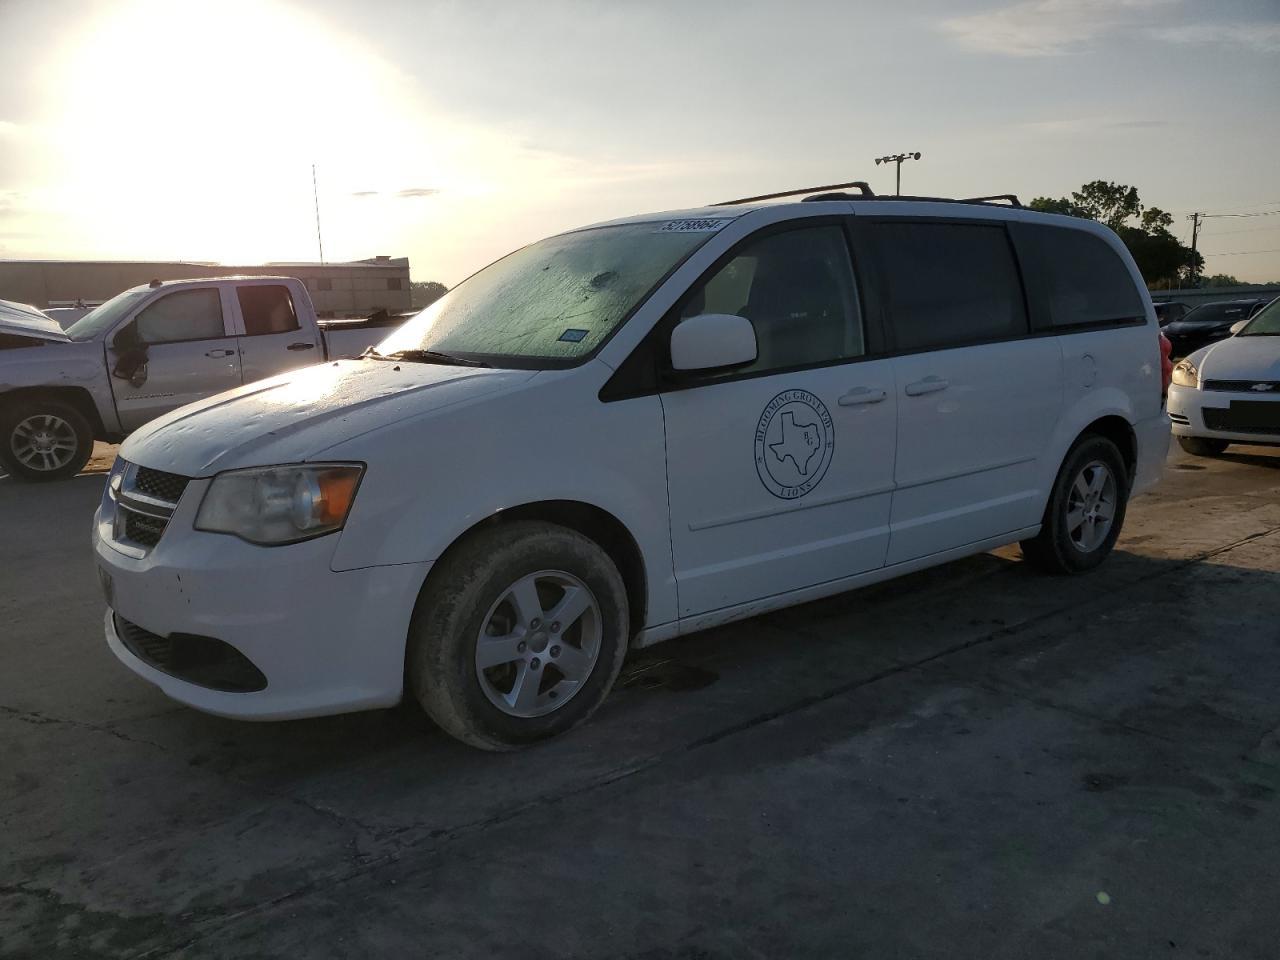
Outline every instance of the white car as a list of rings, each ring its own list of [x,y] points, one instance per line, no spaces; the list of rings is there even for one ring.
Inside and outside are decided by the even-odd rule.
[[[1230,338],[1202,348],[1176,364],[1167,402],[1173,432],[1184,450],[1198,456],[1212,456],[1222,453],[1230,443],[1280,445],[1280,298],[1252,318],[1234,325]]]
[[[504,750],[558,733],[585,719],[605,698],[629,649],[861,586],[1017,541],[1036,565],[1060,573],[1095,568],[1116,543],[1128,499],[1158,480],[1169,442],[1156,319],[1136,267],[1115,234],[1095,223],[985,202],[882,200],[865,191],[776,204],[742,203],[626,219],[560,234],[517,251],[473,275],[362,358],[312,366],[192,404],[137,430],[123,446],[95,520],[93,547],[108,601],[106,637],[117,658],[179,702],[238,718],[289,718],[387,706],[413,696],[446,731],[473,745]]]

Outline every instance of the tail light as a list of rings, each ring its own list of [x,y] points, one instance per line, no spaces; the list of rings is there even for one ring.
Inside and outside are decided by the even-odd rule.
[[[1167,398],[1168,390],[1172,380],[1173,364],[1171,357],[1172,343],[1162,331],[1158,333],[1161,361],[1162,383],[1162,400]]]

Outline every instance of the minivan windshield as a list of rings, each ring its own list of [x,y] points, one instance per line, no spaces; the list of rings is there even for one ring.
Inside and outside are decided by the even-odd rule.
[[[455,357],[486,362],[494,366],[545,367],[569,365],[593,352],[667,275],[730,219],[648,221],[585,229],[544,239],[514,252],[479,271],[402,326],[376,347],[376,355],[434,355],[437,361]]]
[[[1260,311],[1241,331],[1237,336],[1280,336],[1280,297]]]
[[[64,332],[72,341],[84,341],[93,339],[104,331],[109,329],[122,318],[144,297],[150,292],[148,288],[127,290],[108,300],[69,326]]]

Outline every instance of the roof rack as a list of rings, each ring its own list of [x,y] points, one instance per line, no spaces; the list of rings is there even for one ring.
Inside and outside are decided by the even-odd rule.
[[[970,198],[952,198],[898,195],[876,195],[864,180],[849,183],[814,187],[762,195],[717,203],[712,206],[724,206],[744,204],[805,194],[801,202],[842,201],[850,200],[865,201],[899,201],[980,204],[1004,203],[1013,208],[1024,207],[1015,194],[1004,194]],[[828,192],[842,190],[848,188],[857,188],[859,193]]]
[[[875,195],[866,181],[855,181],[853,182],[803,188],[715,203],[711,206],[726,206],[743,204],[792,196],[853,188],[859,189],[861,198],[874,198]],[[854,195],[840,195],[841,199]]]

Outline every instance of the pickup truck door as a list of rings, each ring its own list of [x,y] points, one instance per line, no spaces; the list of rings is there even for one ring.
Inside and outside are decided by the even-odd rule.
[[[223,293],[217,286],[184,288],[165,293],[150,302],[120,328],[115,331],[106,350],[107,370],[122,429],[127,433],[177,407],[241,385],[241,368],[236,343],[228,324]]]
[[[318,327],[312,319],[309,329],[303,326],[289,286],[277,281],[239,285],[234,290],[234,321],[244,383],[248,383],[300,367],[321,362],[326,358]]]

